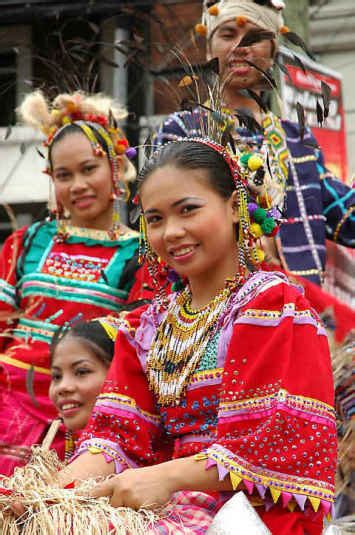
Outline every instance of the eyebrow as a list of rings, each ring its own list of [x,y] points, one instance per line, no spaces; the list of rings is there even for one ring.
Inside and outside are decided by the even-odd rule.
[[[223,24],[218,28],[216,29],[216,33],[217,31],[230,30],[236,30],[237,28],[237,26],[231,22],[227,22]]]
[[[71,367],[73,367],[83,363],[89,363],[90,365],[90,361],[86,359],[81,359],[71,364]],[[51,366],[51,369],[54,370],[60,370],[62,369],[58,366]]]
[[[178,200],[171,204],[171,207],[174,208],[186,202],[191,201],[202,201],[202,199],[198,197],[192,196],[190,197],[186,197]],[[152,213],[155,213],[159,211],[158,209],[153,208],[145,211],[144,210],[144,215],[148,215]]]
[[[84,165],[88,163],[92,163],[97,161],[95,157],[94,157],[87,159],[81,162],[79,162],[79,165]],[[63,170],[67,170],[67,167],[63,166],[60,166],[55,168],[54,167],[53,171]]]

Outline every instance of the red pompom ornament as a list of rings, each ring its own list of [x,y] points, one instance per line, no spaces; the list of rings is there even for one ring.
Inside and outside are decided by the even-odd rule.
[[[125,138],[118,140],[115,144],[115,149],[117,154],[121,155],[125,153],[125,152],[128,147],[128,142]]]

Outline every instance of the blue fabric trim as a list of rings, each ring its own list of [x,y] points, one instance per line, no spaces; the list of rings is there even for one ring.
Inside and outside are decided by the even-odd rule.
[[[328,183],[326,179],[325,180],[324,178],[323,183],[328,191],[330,192],[335,200],[334,202],[329,205],[323,210],[323,214],[327,213],[332,209],[337,206],[339,206],[343,214],[347,211],[344,205],[344,202],[353,195],[353,191],[349,190],[345,196],[341,197],[340,198],[336,190]]]

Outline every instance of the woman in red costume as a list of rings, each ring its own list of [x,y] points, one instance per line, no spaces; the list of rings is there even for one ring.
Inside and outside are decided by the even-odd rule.
[[[119,204],[125,192],[125,181],[136,174],[127,157],[134,155],[116,122],[126,114],[108,98],[100,95],[88,96],[80,93],[60,95],[49,105],[40,91],[27,96],[20,109],[24,122],[41,130],[47,137],[45,144],[48,150],[47,170],[53,184],[56,203],[56,217],[38,222],[11,235],[3,246],[0,259],[0,474],[11,474],[15,466],[23,464],[28,461],[31,445],[40,442],[56,412],[47,395],[50,381],[49,358],[49,345],[59,326],[71,324],[76,321],[118,312],[129,302],[139,300],[146,295],[142,289],[143,275],[138,265],[138,234],[119,222]],[[55,444],[59,453],[64,447],[64,434],[59,432]]]
[[[127,315],[117,337],[114,360],[88,426],[82,436],[74,459],[62,474],[63,484],[90,477],[116,475],[97,486],[95,494],[110,496],[112,505],[133,508],[167,506],[151,533],[205,533],[222,504],[238,490],[244,492],[260,517],[274,535],[320,535],[324,516],[332,513],[337,444],[333,402],[334,394],[328,344],[323,326],[299,288],[291,284],[282,273],[261,271],[259,266],[263,256],[257,246],[252,230],[254,209],[267,211],[267,233],[275,232],[275,211],[254,205],[263,197],[255,195],[256,171],[246,164],[241,154],[208,138],[182,140],[168,144],[155,152],[142,171],[139,195],[142,208],[142,229],[147,233],[143,252],[152,274],[159,275],[159,259],[163,260],[185,283],[184,288],[168,297],[161,294],[153,303]]]

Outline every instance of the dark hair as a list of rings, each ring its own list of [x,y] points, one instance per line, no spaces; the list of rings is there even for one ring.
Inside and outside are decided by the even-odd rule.
[[[70,123],[63,128],[58,131],[54,136],[53,140],[49,147],[48,154],[48,160],[52,168],[52,151],[53,147],[56,143],[64,138],[68,135],[73,134],[78,132],[83,134],[86,137],[83,131],[79,126],[74,123]],[[100,145],[109,157],[109,150],[106,142],[100,134],[95,128],[91,128],[93,134],[96,140]]]
[[[52,363],[55,351],[58,345],[63,340],[68,337],[79,339],[82,344],[95,353],[95,354],[100,361],[107,366],[109,366],[112,360],[114,352],[114,341],[109,336],[106,331],[98,320],[93,320],[91,321],[85,321],[76,323],[70,328],[63,326],[57,330],[52,339],[50,350],[50,362]]]
[[[225,161],[222,155],[212,148],[202,143],[195,141],[182,141],[165,144],[162,148],[155,152],[152,156],[146,163],[139,174],[139,189],[147,177],[156,170],[165,166],[170,165],[180,169],[192,170],[197,169],[206,170],[210,186],[223,198],[228,200],[235,190],[235,187],[229,166]]]

